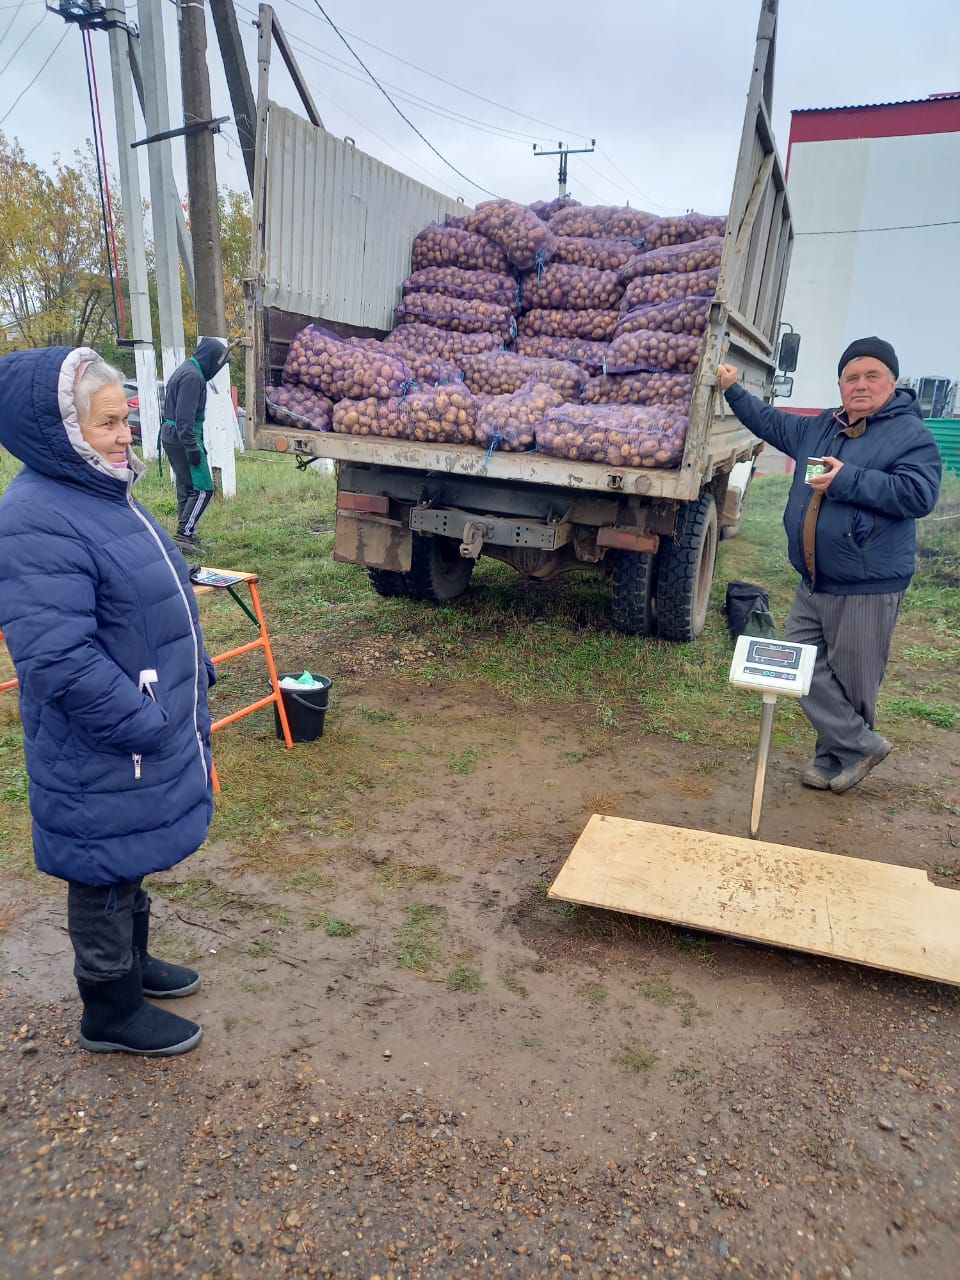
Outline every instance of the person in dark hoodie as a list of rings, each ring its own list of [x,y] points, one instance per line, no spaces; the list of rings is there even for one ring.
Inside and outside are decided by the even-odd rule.
[[[811,690],[800,705],[817,732],[816,753],[801,779],[809,787],[841,793],[855,786],[892,751],[892,744],[875,730],[876,704],[902,599],[916,567],[916,520],[930,513],[938,499],[942,463],[937,445],[923,423],[914,391],[896,386],[900,366],[892,344],[875,336],[851,342],[838,361],[841,408],[810,417],[779,412],[737,386],[738,369],[721,363],[717,381],[735,415],[753,433],[795,459],[797,465],[784,516],[790,561],[801,577],[785,630],[785,639],[817,646],[818,654]],[[808,459],[823,473],[805,479]]]
[[[213,338],[202,338],[192,356],[179,365],[166,384],[160,438],[176,479],[178,522],[175,540],[182,551],[197,554],[201,549],[196,530],[200,519],[213,497],[214,487],[204,440],[203,428],[207,397],[207,385],[226,363],[228,348],[223,342]]]
[[[212,816],[210,728],[206,691],[216,675],[204,648],[186,564],[169,537],[132,495],[144,465],[133,453],[122,376],[90,349],[56,347],[15,353],[0,360],[0,443],[24,464],[0,500],[0,622],[18,677],[37,868],[68,883],[68,929],[75,955],[74,970],[83,1005],[80,1044],[90,1051],[166,1055],[186,1052],[198,1043],[202,1031],[195,1023],[145,1001],[187,996],[199,986],[199,974],[149,955],[150,899],[141,884],[145,875],[172,867],[201,846]]]

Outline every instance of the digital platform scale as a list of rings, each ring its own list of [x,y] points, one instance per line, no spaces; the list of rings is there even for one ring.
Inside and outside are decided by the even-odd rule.
[[[742,635],[737,640],[729,678],[735,687],[762,693],[763,703],[750,821],[750,836],[755,839],[758,835],[767,761],[772,731],[774,708],[777,696],[802,697],[809,693],[817,655],[816,646]]]

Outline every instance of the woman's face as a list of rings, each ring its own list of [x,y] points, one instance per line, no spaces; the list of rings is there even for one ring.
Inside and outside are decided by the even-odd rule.
[[[89,414],[86,420],[79,423],[83,439],[112,466],[120,468],[127,465],[128,447],[132,440],[132,434],[128,424],[129,410],[124,389],[121,383],[100,388],[91,398]]]

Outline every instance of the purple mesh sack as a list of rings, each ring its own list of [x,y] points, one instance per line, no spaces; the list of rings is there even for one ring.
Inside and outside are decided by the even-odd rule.
[[[582,370],[575,363],[549,359],[534,359],[505,351],[463,357],[462,364],[465,383],[472,392],[499,396],[513,393],[532,380],[550,386],[565,399],[577,399],[585,380]]]
[[[573,362],[587,370],[601,370],[608,351],[608,343],[584,339],[521,334],[515,341],[515,347],[518,354],[538,358],[546,357]]]
[[[602,270],[619,271],[638,256],[639,251],[637,241],[623,238],[593,238],[582,236],[558,236],[552,264],[562,263]]]
[[[621,315],[625,315],[637,307],[696,295],[714,297],[719,275],[718,267],[706,270],[691,272],[684,272],[638,277],[628,284],[620,306]]]
[[[308,386],[335,401],[344,398],[361,399],[370,396],[383,399],[399,394],[410,379],[409,371],[401,359],[387,351],[378,340],[343,340],[319,326],[310,325],[298,333],[291,344],[283,371],[283,382]]]
[[[365,436],[379,436],[430,443],[474,443],[477,411],[477,402],[466,387],[461,383],[455,385],[412,389],[406,395],[385,400],[369,399],[354,401],[342,401],[334,407],[333,430],[338,433]]]
[[[482,332],[494,334],[503,341],[513,337],[516,329],[512,308],[477,299],[452,297],[438,293],[409,293],[395,310],[395,314],[403,323],[426,322],[438,328],[464,333]]]
[[[646,227],[657,220],[653,214],[629,207],[593,206],[582,206],[578,208],[560,210],[551,218],[550,229],[558,236],[569,236],[595,238],[623,238],[646,243]]]
[[[625,288],[618,272],[611,270],[606,271],[570,264],[552,263],[540,271],[532,271],[524,277],[522,288],[522,304],[524,309],[608,310],[618,307]]]
[[[282,385],[265,387],[265,401],[268,420],[284,426],[323,432],[331,431],[334,404],[331,400],[306,386],[294,385]]]
[[[511,264],[521,270],[528,270],[539,265],[545,265],[551,258],[556,239],[550,229],[532,210],[509,200],[496,199],[480,203],[467,219],[467,226],[470,231],[483,235],[501,249]]]
[[[413,293],[440,293],[452,297],[483,300],[518,311],[519,285],[512,275],[479,270],[466,270],[454,267],[431,267],[417,270],[403,283],[402,292],[404,296]]]
[[[494,334],[482,332],[465,334],[442,329],[425,323],[412,322],[399,325],[384,339],[384,345],[392,352],[396,350],[401,356],[410,351],[417,351],[424,355],[458,364],[463,355],[485,351],[502,349],[503,339]]]
[[[503,273],[509,272],[509,264],[504,253],[486,238],[456,226],[443,226],[433,223],[418,234],[413,243],[411,258],[411,271],[425,268],[450,266],[471,270],[486,270]]]
[[[626,373],[661,370],[691,373],[696,370],[703,347],[703,339],[697,335],[669,333],[657,330],[643,330],[625,334],[611,342],[605,366],[605,373]]]
[[[520,316],[518,324],[520,334],[526,336],[544,335],[554,337],[580,338],[602,342],[609,341],[619,319],[619,313],[615,310],[605,310],[593,309],[580,311],[548,309],[533,309]]]
[[[532,449],[536,442],[536,429],[550,410],[563,404],[563,397],[556,390],[542,382],[531,382],[511,394],[484,397],[479,409],[476,430],[476,443],[484,447],[493,447],[506,451],[522,451]]]
[[[687,416],[674,408],[592,404],[588,405],[565,405],[549,412],[536,429],[537,448],[541,453],[571,460],[634,468],[676,468],[682,459],[687,427]]]
[[[581,402],[585,404],[628,404],[646,406],[668,406],[688,410],[693,391],[693,374],[657,371],[632,374],[606,374],[590,378],[581,393]]]
[[[711,237],[687,244],[676,244],[648,251],[636,256],[622,268],[622,278],[628,282],[639,276],[700,271],[720,266],[724,242],[723,237]]]
[[[684,215],[665,217],[654,220],[645,230],[645,239],[647,250],[669,245],[685,243],[725,234],[727,220],[725,216],[702,215],[696,212]]]
[[[668,302],[644,305],[634,309],[621,318],[614,332],[614,340],[623,334],[649,329],[678,333],[703,335],[713,300],[708,297],[693,296]]]

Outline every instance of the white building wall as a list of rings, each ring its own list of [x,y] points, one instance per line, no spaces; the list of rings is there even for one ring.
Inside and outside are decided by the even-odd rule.
[[[875,334],[892,342],[899,356],[902,376],[941,375],[960,378],[960,336],[957,319],[960,297],[960,132],[888,138],[796,143],[791,148],[788,188],[796,236],[782,317],[803,335],[792,397],[779,405],[821,408],[838,404],[836,369],[839,354],[852,339]],[[819,235],[803,233],[885,227],[952,221],[956,225],[859,234]]]

